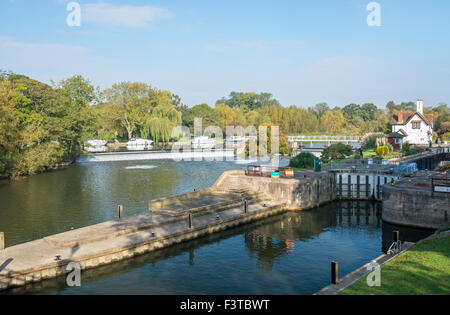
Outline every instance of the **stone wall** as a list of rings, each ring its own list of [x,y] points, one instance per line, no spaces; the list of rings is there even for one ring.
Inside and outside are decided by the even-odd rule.
[[[235,187],[239,185],[246,187],[255,192],[263,192],[275,202],[286,202],[288,210],[295,210],[313,208],[332,201],[337,198],[337,191],[336,182],[334,174],[325,172],[318,173],[308,172],[299,172],[293,179],[246,176],[244,171],[227,171],[218,180],[214,186],[216,188],[231,186]]]
[[[410,189],[388,185],[383,186],[383,220],[390,223],[425,228],[439,228],[449,224],[450,200],[450,194],[442,193],[438,193],[433,197],[430,190],[426,190]]]

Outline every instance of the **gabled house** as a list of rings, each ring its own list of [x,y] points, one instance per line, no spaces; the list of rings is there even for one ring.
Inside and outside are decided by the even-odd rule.
[[[392,129],[392,133],[401,133],[404,137],[402,142],[407,142],[414,145],[428,145],[433,138],[433,134],[434,118],[433,114],[424,114],[423,112],[424,108],[423,104],[423,100],[417,100],[417,108],[416,112],[402,112],[402,111],[394,113],[391,121]]]

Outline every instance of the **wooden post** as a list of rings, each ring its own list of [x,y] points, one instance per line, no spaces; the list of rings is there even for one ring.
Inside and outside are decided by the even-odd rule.
[[[5,249],[4,238],[4,232],[0,232],[0,250],[1,250]]]
[[[370,176],[366,175],[366,196],[367,200],[369,197],[369,193],[370,195],[369,191],[370,187],[369,189],[369,177]]]
[[[337,284],[339,283],[338,272],[338,262],[332,261],[331,264],[331,283],[333,284]]]
[[[380,176],[377,176],[377,199],[380,200],[381,200],[381,193],[380,189],[381,185]]]
[[[342,179],[343,181],[342,176],[342,174],[340,174],[339,177],[339,197],[342,199],[343,194],[342,189]]]
[[[121,219],[123,215],[123,206],[121,205],[118,206],[119,219]]]
[[[351,189],[352,185],[351,187],[352,184],[351,175],[348,175],[348,189],[347,194],[348,192],[348,198],[351,199],[353,198],[353,194]]]
[[[360,197],[360,175],[357,175],[357,198],[359,201]]]
[[[244,213],[247,214],[248,212],[248,200],[245,200],[244,203]]]
[[[192,229],[193,227],[193,218],[192,213],[189,213],[188,222],[189,220],[189,229]]]

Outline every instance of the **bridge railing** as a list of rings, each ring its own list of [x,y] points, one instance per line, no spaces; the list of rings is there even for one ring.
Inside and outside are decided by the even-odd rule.
[[[301,142],[299,141],[308,142],[312,142],[310,141],[317,142],[321,141],[325,142],[330,141],[334,142],[339,141],[347,141],[358,142],[362,141],[362,137],[358,136],[290,136],[289,138],[289,142]]]

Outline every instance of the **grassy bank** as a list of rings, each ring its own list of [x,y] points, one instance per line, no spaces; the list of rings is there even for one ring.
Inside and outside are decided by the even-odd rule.
[[[366,282],[366,277],[364,277],[351,286],[340,293],[342,295],[417,295],[444,294],[450,294],[450,237],[445,237],[424,241],[414,246],[409,250],[401,254],[381,267],[381,287],[369,287]]]

